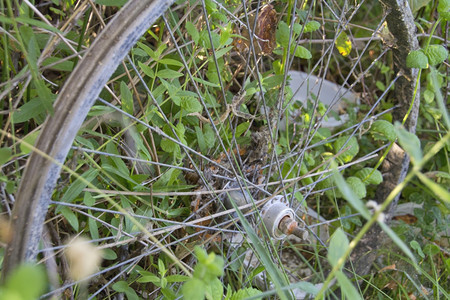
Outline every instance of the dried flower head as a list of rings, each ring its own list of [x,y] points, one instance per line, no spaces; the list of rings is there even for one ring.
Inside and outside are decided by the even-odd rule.
[[[76,281],[81,280],[87,277],[95,272],[98,268],[100,264],[102,259],[101,250],[94,246],[87,238],[81,237],[76,237],[69,241],[68,246],[65,251],[65,254],[69,264],[70,272],[70,277]]]

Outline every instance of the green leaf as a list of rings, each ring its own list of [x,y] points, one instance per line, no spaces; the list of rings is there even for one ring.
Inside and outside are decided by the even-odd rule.
[[[32,299],[38,299],[44,293],[46,286],[46,279],[47,277],[43,268],[42,265],[33,265],[28,263],[26,264],[20,265],[17,269],[13,270],[11,274],[6,278],[5,287],[8,291],[13,291],[17,295],[19,300]]]
[[[407,57],[406,62],[407,67],[411,68],[415,68],[424,69],[428,68],[428,59],[424,52],[421,50],[416,50],[410,52]]]
[[[448,50],[441,45],[431,45],[429,46],[428,46],[425,53],[428,59],[429,64],[430,66],[434,66],[443,62],[447,59],[448,55]]]
[[[40,133],[40,131],[38,130],[27,135],[23,140],[26,143],[21,143],[20,146],[21,152],[24,154],[29,154],[32,150],[33,149],[28,146],[24,144],[27,143],[33,147]]]
[[[369,184],[373,184],[377,185],[381,183],[383,179],[381,172],[375,169],[367,167],[362,169],[355,173],[355,176],[362,180],[364,183]]]
[[[215,278],[207,284],[206,294],[208,299],[215,300],[221,300],[223,296],[223,285],[221,281],[217,278]]]
[[[120,85],[120,89],[122,104],[122,109],[129,114],[133,115],[133,106],[134,108],[133,101],[133,97],[128,87],[124,81],[121,81]]]
[[[198,45],[199,37],[199,33],[197,29],[193,23],[189,21],[187,21],[186,24],[186,29],[189,34],[190,35],[191,35],[192,39],[196,45],[197,43]]]
[[[236,291],[231,297],[230,300],[243,300],[252,297],[256,297],[263,293],[259,290],[254,288],[249,287],[251,288],[247,288]]]
[[[339,271],[335,273],[335,275],[339,285],[344,295],[346,296],[345,299],[350,299],[361,300],[363,299],[359,292],[358,291],[351,282],[344,274],[343,272]]]
[[[425,254],[423,252],[421,247],[417,241],[414,240],[410,242],[410,245],[412,249],[416,250],[416,251],[419,255],[421,258],[425,258]]]
[[[204,135],[200,127],[196,126],[195,129],[197,137],[197,141],[201,152],[205,153],[206,152],[208,148],[205,140]]]
[[[165,277],[168,283],[179,282],[184,282],[190,279],[190,277],[185,275],[181,275],[175,274],[177,275],[172,275]]]
[[[84,195],[83,202],[86,206],[92,207],[95,203],[95,199],[90,192],[86,192]]]
[[[206,288],[205,283],[201,280],[197,278],[191,278],[191,279],[184,283],[182,289],[182,293],[184,297],[184,299],[199,300],[204,300],[204,297]]]
[[[407,246],[396,234],[388,225],[383,222],[377,222],[380,226],[400,249],[413,261],[415,265],[417,264],[414,256],[410,249]]]
[[[168,58],[163,58],[158,61],[158,63],[162,64],[175,66],[179,67],[183,67],[184,66],[183,63],[177,60]]]
[[[439,0],[439,3],[437,9],[439,13],[441,18],[442,18],[446,21],[450,21],[450,0]]]
[[[403,149],[409,154],[413,163],[418,163],[423,160],[422,159],[423,157],[419,138],[414,134],[409,132],[404,128],[403,128],[399,122],[396,122],[395,127],[395,131],[398,137],[398,140]]]
[[[215,50],[217,51],[214,53],[215,58],[217,59],[221,57],[230,51],[234,46],[228,46],[230,47],[226,47],[219,50]],[[215,61],[214,60],[214,57],[212,56],[211,56],[207,59],[211,62]]]
[[[146,65],[141,62],[138,62],[138,64],[140,68],[144,73],[146,75],[150,77],[150,78],[154,78],[155,76],[155,74],[153,70],[150,66]]]
[[[352,49],[352,44],[349,38],[345,32],[341,32],[341,33],[337,38],[335,41],[335,43],[336,47],[341,55],[345,57],[349,55]]]
[[[328,251],[327,258],[330,263],[333,267],[337,265],[339,261],[343,256],[347,250],[349,246],[349,241],[344,231],[340,228],[338,228],[333,234],[331,237],[329,246]],[[344,264],[342,262],[341,267],[342,268]]]
[[[120,7],[124,5],[128,0],[95,0],[96,3],[100,5],[111,6],[116,6]]]
[[[410,0],[409,2],[411,9],[412,12],[415,13],[421,8],[427,5],[431,0]]]
[[[361,199],[366,197],[367,191],[366,193],[366,188],[363,182],[357,177],[351,176],[346,179],[347,184],[356,196]]]
[[[356,137],[353,136],[349,138],[348,136],[342,136],[337,139],[334,143],[334,149],[336,154],[342,150],[342,148],[344,148],[348,150],[342,152],[338,157],[340,159],[344,162],[349,162],[358,154],[359,150],[359,146]]]
[[[159,284],[160,282],[160,278],[154,274],[153,274],[149,272],[145,272],[141,271],[139,272],[142,276],[141,278],[137,279],[137,282],[142,283],[146,283],[150,282],[155,284]]]
[[[416,174],[422,182],[423,183],[435,194],[438,199],[442,199],[445,203],[450,204],[450,194],[447,189],[445,189],[442,185],[438,184],[431,180],[426,176],[421,173]]]
[[[47,66],[52,65],[51,67],[48,67],[48,69],[66,72],[70,72],[72,71],[74,67],[74,63],[72,61],[62,60],[61,58],[55,57],[49,57],[44,60],[42,64],[43,66]]]
[[[320,23],[316,21],[310,21],[305,24],[304,33],[307,33],[315,31],[319,29],[320,27]]]
[[[372,125],[370,129],[370,131],[372,135],[375,140],[385,140],[393,142],[396,138],[396,134],[394,128],[394,126],[389,122],[385,120],[376,120]]]
[[[169,69],[162,69],[157,72],[156,76],[160,78],[169,79],[179,78],[179,77],[183,76],[183,74],[179,72]]]
[[[196,98],[192,97],[182,97],[181,100],[181,107],[189,113],[197,112],[201,112],[203,110],[203,106],[202,105]]]
[[[11,148],[7,147],[2,147],[4,148],[0,148],[0,168],[11,158],[12,153]]]
[[[160,145],[162,150],[168,153],[174,153],[178,151],[179,147],[176,143],[168,139],[162,139]]]
[[[125,293],[127,297],[128,300],[138,300],[139,298],[135,291],[130,287],[126,281],[118,281],[112,285],[112,288],[116,291],[120,293]]]
[[[276,33],[276,39],[277,41],[282,47],[287,48],[289,44],[289,37],[290,31],[289,27],[284,21],[280,21],[278,24],[278,27]]]
[[[117,255],[115,251],[114,250],[109,248],[104,248],[102,252],[102,258],[106,260],[115,260],[117,259]]]
[[[91,239],[94,240],[100,239],[99,238],[99,233],[97,223],[97,221],[92,218],[88,218],[88,222],[89,230],[91,235]],[[92,214],[90,211],[89,214]]]
[[[369,212],[367,208],[362,201],[358,198],[344,179],[342,175],[337,171],[336,166],[336,164],[333,160],[332,165],[334,175],[334,179],[339,190],[342,194],[345,199],[349,202],[349,204],[365,218],[368,220],[371,217]]]
[[[85,181],[90,182],[91,182],[95,179],[99,172],[97,169],[90,169],[80,176],[82,177],[81,178],[77,178],[69,187],[64,194],[60,200],[62,202],[66,202],[70,203],[71,202],[80,195],[84,188],[86,188],[87,184]]]
[[[42,103],[41,99],[37,98],[33,98],[28,102],[24,104],[15,111],[13,112],[12,119],[13,124],[15,124],[25,122],[29,120],[38,116],[46,111],[45,107],[42,104]]]
[[[304,47],[299,45],[298,45],[295,52],[295,56],[304,59],[308,59],[312,58],[312,55],[310,51]]]
[[[47,30],[54,33],[58,33],[64,35],[59,29],[53,26],[49,25],[44,22],[26,17],[25,16],[15,17],[15,21],[19,23],[25,24],[37,27]],[[11,24],[12,26],[13,22],[10,18],[4,16],[0,16],[0,23]],[[23,27],[25,26],[20,26]]]
[[[206,144],[210,148],[214,147],[214,146],[216,142],[216,137],[211,125],[209,124],[205,124],[203,127],[203,132]]]
[[[64,217],[74,229],[74,230],[78,232],[79,226],[78,218],[75,214],[70,208],[65,206],[61,206],[59,210]]]

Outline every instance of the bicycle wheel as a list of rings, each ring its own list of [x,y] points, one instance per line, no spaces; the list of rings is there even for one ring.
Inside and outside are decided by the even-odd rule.
[[[365,126],[391,111],[378,106],[389,94],[390,88],[401,76],[383,68],[390,58],[378,34],[383,30],[384,17],[365,6],[322,2],[310,4],[293,2],[283,3],[194,1],[171,6],[172,1],[161,1],[129,1],[94,41],[59,93],[54,114],[47,119],[22,178],[12,216],[12,224],[18,234],[7,247],[3,269],[5,275],[21,261],[33,259],[38,255],[59,262],[61,281],[67,281],[64,256],[55,260],[51,254],[67,247],[62,237],[83,233],[91,237],[91,243],[105,250],[105,260],[88,289],[90,297],[107,297],[112,293],[134,293],[123,287],[123,282],[140,297],[176,295],[180,290],[183,280],[162,284],[148,278],[150,272],[162,281],[164,269],[172,275],[192,269],[194,246],[201,245],[218,253],[225,259],[224,283],[239,282],[244,276],[252,279],[242,283],[242,288],[249,288],[255,283],[262,289],[280,289],[291,281],[306,280],[320,286],[329,268],[323,255],[327,248],[328,224],[354,226],[360,219],[334,190],[329,168],[330,158],[338,158],[341,172],[356,174],[359,168],[375,166],[377,154],[387,146],[374,140]],[[383,90],[365,78],[375,73],[390,82]],[[39,247],[44,222],[51,236],[52,247]],[[50,297],[79,283],[73,280],[44,295]],[[371,29],[358,24],[368,15],[377,20]],[[359,185],[360,196],[366,197],[366,188],[359,176],[352,176]],[[302,298],[306,292],[295,286],[287,294]],[[285,239],[289,233],[296,233],[301,239]],[[370,146],[360,151],[358,140]],[[359,109],[360,104],[370,104],[370,108]],[[150,282],[154,285],[151,292],[146,291]],[[370,4],[380,13],[379,4]],[[301,224],[290,230],[288,224]],[[265,272],[258,274],[258,268],[266,268]],[[60,176],[61,163],[66,166]],[[286,218],[293,222],[285,225]]]

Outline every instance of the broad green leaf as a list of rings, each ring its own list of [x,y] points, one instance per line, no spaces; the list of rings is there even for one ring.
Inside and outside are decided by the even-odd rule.
[[[441,45],[430,45],[426,50],[425,54],[426,54],[430,66],[434,66],[443,62],[447,59],[448,55],[448,52],[446,48],[445,48]]]
[[[364,183],[369,184],[373,184],[377,185],[381,183],[383,179],[381,172],[375,169],[367,167],[360,170],[355,173],[355,176],[362,180]]]
[[[421,50],[416,50],[410,52],[407,57],[406,62],[407,67],[412,68],[414,68],[425,69],[429,67],[427,55],[426,57],[425,53]]]
[[[138,300],[139,298],[134,289],[130,287],[126,281],[118,281],[112,285],[112,288],[116,291],[120,293],[125,293],[127,297],[128,300]]]
[[[69,187],[64,194],[60,200],[62,202],[66,202],[70,203],[71,202],[80,195],[84,188],[86,188],[87,184],[85,181],[90,182],[92,182],[98,174],[100,172],[96,169],[90,169],[80,176],[82,177],[81,178],[77,178]]]
[[[345,57],[349,55],[352,49],[352,44],[349,38],[345,32],[341,32],[341,33],[337,38],[335,41],[335,43],[336,47],[341,55]]]
[[[366,188],[363,182],[357,177],[351,176],[346,179],[347,184],[356,196],[361,199],[365,198],[367,193]]]
[[[417,241],[414,240],[410,242],[410,244],[411,248],[415,250],[421,258],[425,258],[425,254],[423,252],[421,247]]]
[[[33,149],[24,144],[26,143],[30,145],[33,147],[40,133],[40,131],[36,131],[27,135],[23,140],[25,143],[21,143],[20,146],[20,148],[23,154],[27,154],[31,152],[32,150]]]
[[[276,37],[277,41],[282,47],[287,48],[289,44],[289,37],[290,31],[289,26],[283,21],[281,21],[278,23],[278,27],[276,33]]]
[[[344,274],[343,272],[339,271],[335,273],[335,275],[339,285],[344,295],[346,296],[345,299],[359,300],[363,300],[363,298],[355,287],[351,282]]]
[[[4,148],[0,148],[0,168],[11,158],[12,153],[11,148],[7,147],[2,147]]]
[[[217,278],[215,278],[207,284],[206,292],[207,298],[213,300],[221,300],[223,296],[223,285],[221,281]]]
[[[186,281],[183,285],[182,289],[182,293],[184,297],[184,299],[199,300],[204,300],[206,287],[204,282],[202,280],[195,278],[191,278],[190,280]]]
[[[120,293],[124,293],[129,287],[128,283],[125,281],[118,281],[112,285],[112,288],[116,291]]]
[[[79,225],[78,218],[75,214],[69,207],[63,206],[59,209],[59,210],[64,217],[74,229],[77,233],[79,229]]]
[[[13,113],[12,118],[12,122],[15,124],[25,122],[29,120],[38,116],[46,111],[45,107],[42,105],[42,101],[38,98],[33,98],[28,102],[24,104],[15,111]]]
[[[305,24],[304,34],[305,33],[307,33],[315,31],[319,29],[320,27],[320,23],[316,21],[310,21]]]
[[[163,70],[159,70],[156,75],[159,78],[172,79],[181,77],[183,74],[179,72],[169,69],[161,69]]]
[[[102,252],[102,258],[106,260],[115,260],[117,259],[117,255],[115,251],[114,250],[109,248],[104,248]]]
[[[10,274],[6,279],[5,288],[10,291],[14,291],[20,300],[31,299],[38,299],[45,292],[46,286],[46,279],[47,277],[43,268],[42,265],[34,265],[26,263],[21,265]],[[9,299],[7,298],[3,298],[4,300]]]
[[[337,139],[334,143],[333,147],[335,151],[335,153],[339,153],[342,149],[343,148],[348,150],[343,151],[338,157],[340,159],[344,162],[349,162],[357,155],[359,151],[359,147],[357,139],[353,136],[349,138],[348,136],[342,136]]]
[[[362,216],[368,220],[371,217],[369,212],[367,208],[364,204],[355,194],[344,179],[342,175],[337,171],[335,162],[332,162],[333,171],[334,175],[334,179],[339,190],[342,194],[343,196],[355,210],[362,214]]]
[[[133,115],[133,96],[131,92],[128,87],[124,81],[121,81],[120,86],[121,97],[122,103],[122,109],[129,114]]]
[[[85,205],[90,207],[94,205],[95,203],[95,199],[90,192],[86,192],[84,195],[83,202]]]
[[[168,153],[172,153],[177,152],[178,148],[179,150],[179,145],[178,145],[174,142],[168,139],[162,139],[160,145],[162,150]]]
[[[327,259],[333,267],[337,265],[339,260],[341,259],[347,250],[349,246],[349,241],[344,231],[340,228],[338,228],[333,234],[331,237],[330,242],[328,249]],[[342,268],[344,264],[342,262],[341,267]]]
[[[441,18],[442,18],[446,21],[450,21],[450,0],[439,0],[439,3],[437,9]]]
[[[372,125],[370,129],[370,131],[372,135],[375,140],[382,140],[395,141],[396,137],[396,132],[395,134],[394,126],[389,122],[385,120],[376,120]]]
[[[298,45],[295,51],[295,56],[304,59],[308,59],[312,58],[312,55],[310,51],[304,47]]]
[[[409,154],[413,163],[420,163],[423,157],[419,138],[414,134],[409,132],[405,129],[397,122],[395,125],[395,130],[398,137],[398,140],[403,149]]]
[[[201,112],[203,110],[203,106],[202,105],[196,98],[190,97],[182,97],[181,100],[181,107],[189,113],[197,112]]]
[[[187,21],[186,24],[186,29],[189,34],[192,38],[195,44],[198,44],[199,40],[199,33],[197,29],[193,23],[189,21]]]

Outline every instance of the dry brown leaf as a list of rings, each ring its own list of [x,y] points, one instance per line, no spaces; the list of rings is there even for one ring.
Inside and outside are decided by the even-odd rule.
[[[261,9],[257,19],[255,31],[255,36],[258,37],[253,39],[257,54],[268,55],[272,53],[276,45],[276,30],[278,22],[277,21],[277,13],[273,6],[268,4],[261,8]],[[246,52],[250,49],[249,44],[250,40],[248,28],[241,28],[237,30],[237,34],[239,34],[244,38],[235,38],[234,45],[237,51],[242,52]],[[249,19],[249,23],[252,27],[254,23],[254,16],[250,14]]]

